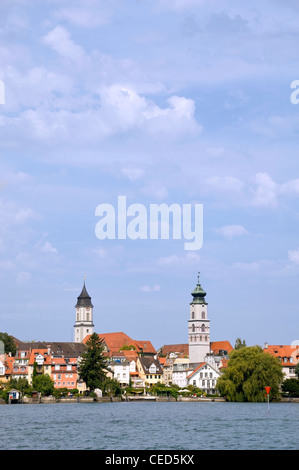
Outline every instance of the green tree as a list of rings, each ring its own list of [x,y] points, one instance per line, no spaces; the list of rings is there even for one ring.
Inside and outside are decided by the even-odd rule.
[[[54,383],[50,376],[46,374],[42,374],[35,376],[32,380],[32,386],[35,391],[40,392],[42,396],[48,396],[53,394],[54,390]]]
[[[8,333],[0,333],[0,342],[1,340],[4,344],[4,348],[5,348],[4,352],[7,354],[11,353],[12,356],[15,356],[17,348],[13,338],[12,336],[8,335]]]
[[[29,384],[27,379],[23,377],[24,378],[20,377],[19,379],[12,378],[9,382],[6,387],[7,390],[15,389],[19,391],[24,395],[29,396],[32,394],[32,388]]]
[[[234,349],[237,350],[243,348],[241,347],[246,347],[246,343],[244,339],[242,342],[241,338],[237,338],[236,340]]]
[[[92,392],[97,388],[101,388],[102,384],[106,379],[107,369],[108,364],[107,360],[104,355],[104,346],[103,342],[95,332],[90,337],[86,344],[87,348],[83,354],[78,368],[78,372],[80,377],[85,383],[87,387]]]
[[[282,391],[288,395],[286,396],[295,397],[299,397],[299,380],[295,378],[291,378],[285,380],[282,385]]]
[[[117,396],[121,395],[122,391],[121,386],[117,379],[106,378],[106,379],[101,385],[103,394],[105,394],[111,396]]]
[[[278,359],[267,353],[263,352],[262,348],[258,346],[243,347],[230,353],[228,364],[223,374],[217,381],[217,388],[222,396],[226,396],[229,401],[242,401],[253,402],[264,401],[265,397],[265,386],[271,386],[271,397],[279,395],[279,386],[283,379],[283,374],[281,365]]]

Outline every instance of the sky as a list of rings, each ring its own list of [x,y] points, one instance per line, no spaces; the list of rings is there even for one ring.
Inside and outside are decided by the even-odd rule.
[[[299,105],[291,99],[293,80],[299,80],[298,40],[299,4],[294,0],[269,0],[244,2],[240,0],[73,0],[2,0],[0,22],[0,80],[6,96],[0,106],[0,330],[24,341],[72,341],[76,302],[84,281],[93,303],[95,331],[99,333],[122,331],[137,340],[150,340],[155,347],[188,341],[189,308],[198,273],[206,295],[212,341],[229,340],[233,346],[239,337],[248,345],[289,344],[299,339],[298,317],[299,243]],[[198,250],[186,250],[184,237],[164,239],[98,238],[96,207],[107,203],[118,213],[119,196],[126,196],[127,205],[138,204],[148,210],[152,204],[203,206],[203,244]]]

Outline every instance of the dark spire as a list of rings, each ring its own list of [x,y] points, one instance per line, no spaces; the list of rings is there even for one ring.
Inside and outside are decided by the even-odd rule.
[[[91,298],[86,289],[85,282],[84,280],[84,284],[81,293],[77,298],[77,303],[75,307],[93,307],[91,300]]]
[[[190,303],[194,303],[207,304],[207,303],[205,300],[206,293],[199,282],[199,271],[198,273],[198,280],[197,284],[195,288],[192,292],[191,294],[193,297],[193,301]]]

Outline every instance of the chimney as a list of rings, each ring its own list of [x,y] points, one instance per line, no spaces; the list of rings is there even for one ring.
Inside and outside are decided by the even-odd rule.
[[[47,353],[50,358],[51,352],[51,345],[47,345]]]
[[[265,342],[264,349],[268,349],[268,342]]]

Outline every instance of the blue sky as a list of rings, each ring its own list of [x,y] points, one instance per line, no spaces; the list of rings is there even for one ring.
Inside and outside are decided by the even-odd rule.
[[[299,106],[291,103],[291,81],[299,79],[298,38],[299,7],[296,1],[267,0],[260,2],[198,0],[102,1],[98,0],[72,1],[2,0],[1,5],[0,32],[0,78],[5,86],[5,104],[0,105],[0,264],[1,290],[0,329],[22,340],[72,341],[75,306],[86,274],[86,287],[93,300],[95,329],[98,333],[123,331],[135,339],[149,339],[157,348],[164,344],[187,342],[187,325],[191,295],[199,270],[202,285],[207,292],[212,341],[244,339],[249,344],[288,344],[298,339],[299,207],[299,173],[298,156]],[[184,251],[184,240],[99,240],[95,235],[95,208],[102,203],[116,204],[119,195],[125,195],[129,204],[204,204],[204,244],[199,251]]]

